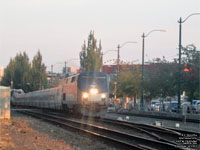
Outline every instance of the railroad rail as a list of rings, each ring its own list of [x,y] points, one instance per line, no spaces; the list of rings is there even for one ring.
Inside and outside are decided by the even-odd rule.
[[[196,134],[197,136],[197,140],[199,143],[197,144],[200,144],[200,133],[199,133],[188,131],[178,129],[174,129],[165,127],[160,127],[152,125],[147,124],[137,123],[130,121],[119,120],[104,118],[97,117],[93,117],[81,116],[82,121],[84,117],[86,121],[92,120],[93,122],[97,122],[104,123],[116,126],[117,125],[122,128],[127,129],[136,129],[144,133],[148,134],[153,137],[157,139],[158,140],[171,143],[173,144],[175,143],[171,141],[175,141],[178,140],[180,136],[187,134]],[[66,114],[57,113],[49,112],[48,111],[45,113],[53,114],[61,116],[66,116]],[[79,117],[78,119],[80,119]]]
[[[25,113],[34,117],[36,117],[55,124],[59,125],[60,127],[67,128],[71,130],[80,131],[86,134],[88,134],[92,136],[100,138],[108,142],[108,141],[114,143],[118,145],[123,149],[127,149],[150,150],[156,150],[160,149],[165,150],[173,150],[184,149],[180,147],[171,143],[155,140],[137,136],[126,133],[119,131],[91,124],[64,118],[63,117],[47,114],[30,111],[19,111]]]
[[[104,124],[112,125],[112,127],[118,127],[118,129],[123,129],[123,133],[125,130],[129,130],[125,132],[136,134],[135,132],[142,132],[143,134],[147,134],[159,141],[167,142],[173,144],[177,144],[178,146],[178,143],[183,145],[186,147],[188,147],[188,149],[192,147],[195,148],[196,149],[200,148],[200,135],[199,133],[181,130],[174,129],[163,127],[159,127],[152,125],[137,123],[128,121],[124,121],[109,119],[105,118],[93,117],[89,116],[91,117],[82,116],[81,118],[76,118],[83,121],[84,120],[87,122],[94,123],[92,124],[97,124],[97,122],[102,123],[99,125],[106,125]],[[187,141],[187,139],[186,138],[190,136],[192,136],[192,137],[196,143],[192,143],[195,144],[192,146],[192,144],[188,144],[184,145]],[[67,116],[65,115],[67,114],[62,114],[58,113],[46,112],[52,114]],[[186,139],[185,143],[181,143],[180,140],[184,140],[182,139]],[[190,142],[193,140],[191,139],[188,141]]]

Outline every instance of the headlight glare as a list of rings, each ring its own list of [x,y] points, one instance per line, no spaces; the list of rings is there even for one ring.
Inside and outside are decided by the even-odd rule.
[[[88,98],[88,93],[83,93],[82,95],[84,99]]]
[[[106,98],[106,96],[107,95],[103,94],[101,96],[102,99]]]
[[[90,91],[91,94],[97,94],[98,92],[99,91],[95,88],[91,88]]]

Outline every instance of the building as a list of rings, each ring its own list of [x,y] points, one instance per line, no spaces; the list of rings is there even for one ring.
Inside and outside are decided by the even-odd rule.
[[[103,65],[102,67],[102,71],[108,75],[109,76],[109,80],[111,80],[116,77],[118,68],[118,65]],[[120,64],[119,67],[119,71],[121,72],[126,71],[128,70],[133,72],[136,67],[141,67],[141,65],[135,64],[137,65],[129,64]]]
[[[1,82],[4,75],[4,67],[2,66],[0,66],[0,82]]]

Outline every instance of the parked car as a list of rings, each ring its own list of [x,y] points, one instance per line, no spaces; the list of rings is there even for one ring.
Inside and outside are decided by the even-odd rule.
[[[116,109],[114,104],[108,104],[107,111],[108,112],[115,112]]]
[[[186,102],[188,101],[184,102],[181,104],[181,109],[185,108],[187,112],[187,113],[191,113],[190,112],[192,109],[191,102]]]
[[[160,102],[157,100],[153,100],[151,101],[150,110],[153,111],[159,111],[160,109]]]
[[[200,112],[199,108],[200,110],[199,106],[200,104],[200,100],[192,100],[192,109],[193,113],[197,113],[199,110]]]
[[[170,105],[171,111],[173,112],[177,112],[178,110],[178,101],[172,101]]]
[[[198,103],[196,107],[196,113],[200,113],[200,103]]]
[[[163,101],[163,111],[169,111],[170,109],[170,102],[169,101],[165,101],[164,103]]]

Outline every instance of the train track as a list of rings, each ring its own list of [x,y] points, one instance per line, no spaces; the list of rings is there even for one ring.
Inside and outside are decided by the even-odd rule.
[[[171,143],[173,144],[175,143],[171,141],[177,141],[182,135],[191,134],[189,135],[195,134],[197,137],[198,144],[200,144],[200,133],[199,133],[188,131],[178,129],[174,129],[165,127],[159,127],[152,125],[145,124],[132,122],[128,121],[117,120],[111,119],[106,118],[94,117],[81,116],[81,118],[80,117],[76,119],[80,119],[83,121],[83,117],[87,122],[89,121],[92,123],[96,123],[98,122],[102,125],[106,123],[107,124],[115,126],[119,126],[119,128],[129,129],[133,130],[135,129],[139,131],[149,135],[157,139],[158,140]],[[61,116],[66,116],[66,114],[49,112],[48,111],[45,113],[53,114]],[[74,118],[76,118],[75,116]]]
[[[172,139],[176,140],[181,136],[185,134],[196,134],[198,138],[200,137],[200,133],[197,133],[189,131],[182,130],[178,129],[174,129],[163,127],[159,127],[152,125],[138,123],[127,121],[114,120],[112,119],[101,118],[102,121],[106,122],[117,123],[130,126],[132,127],[136,127],[152,133],[158,134],[161,137],[165,138],[169,140],[174,140]],[[199,142],[199,139],[198,140]]]
[[[124,133],[125,131],[127,132],[135,135],[136,133],[140,132],[143,134],[140,136],[144,136],[144,134],[148,134],[152,139],[152,137],[159,141],[167,142],[173,144],[181,145],[187,147],[191,149],[199,149],[200,147],[200,133],[193,132],[189,131],[180,130],[163,127],[159,127],[151,125],[138,123],[127,121],[122,121],[110,119],[96,117],[89,117],[83,116],[80,118],[75,118],[77,119],[95,124],[99,124],[105,126],[105,124],[110,125],[112,125],[108,127],[113,128],[118,127],[118,130],[122,130]],[[187,141],[188,136],[190,138],[189,142],[193,141],[195,141],[192,146],[191,142],[190,144],[185,144]],[[66,114],[54,113],[53,114],[59,115],[63,116],[62,115],[66,116]],[[180,140],[184,140],[185,138],[185,141],[181,143]],[[51,113],[52,115],[52,112],[48,112],[46,113]]]
[[[87,123],[71,119],[67,119],[63,117],[56,115],[40,113],[41,112],[27,111],[21,111],[19,112],[25,113],[34,117],[36,117],[60,126],[61,127],[76,131],[83,132],[84,134],[88,134],[96,138],[99,138],[107,142],[112,143],[116,146],[116,143],[122,150],[126,149],[151,150],[161,150],[159,149],[166,150],[173,150],[184,149],[180,147],[179,147],[173,143],[171,143],[168,141],[159,141],[154,139],[144,138],[146,137],[137,136],[120,131],[111,129],[89,123]],[[154,138],[158,138],[157,137],[156,135],[152,136],[149,132],[148,134]]]

